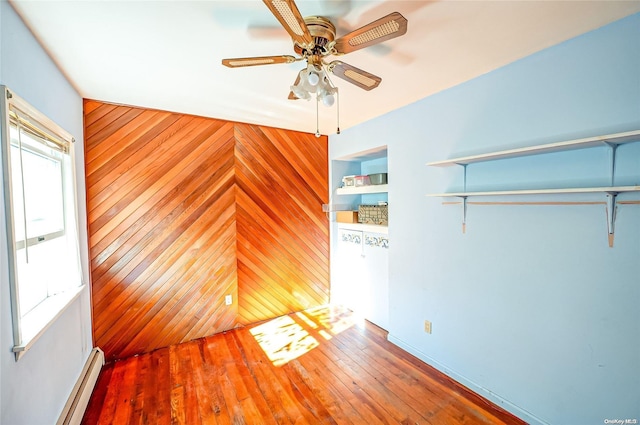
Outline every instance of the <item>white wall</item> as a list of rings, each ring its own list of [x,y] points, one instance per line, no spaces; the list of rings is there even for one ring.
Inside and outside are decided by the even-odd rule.
[[[442,206],[442,200],[424,194],[461,190],[461,169],[427,167],[425,163],[468,154],[640,129],[640,15],[635,15],[533,55],[478,78],[330,137],[330,159],[381,145],[388,145],[389,205],[390,340],[530,422],[569,425],[603,424],[606,419],[640,419],[640,205],[620,205],[617,213],[615,247],[608,248],[605,206],[469,206],[466,235],[461,232],[461,206]],[[607,185],[608,148],[594,149],[487,163],[469,167],[469,189],[505,189],[517,187]],[[640,142],[618,148],[617,184],[640,185]],[[605,201],[604,195],[546,199],[556,201]],[[424,319],[434,322],[432,335],[423,332]],[[619,195],[619,200],[640,199],[637,195]]]
[[[8,276],[8,259],[4,208],[2,204],[0,215],[0,285],[0,423],[7,425],[29,424],[34,425],[55,423],[71,391],[92,348],[90,301],[88,287],[80,296],[17,363],[11,350],[13,343]],[[37,42],[9,4],[4,0],[0,0],[0,82],[52,119],[76,138],[76,166],[78,178],[78,197],[84,279],[89,283],[84,176],[82,99]]]

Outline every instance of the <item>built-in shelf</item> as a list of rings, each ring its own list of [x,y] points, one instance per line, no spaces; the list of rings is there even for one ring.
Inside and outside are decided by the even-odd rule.
[[[376,205],[388,201],[388,185],[372,185],[353,187],[343,187],[344,176],[365,176],[370,174],[387,173],[389,169],[388,164],[387,146],[385,145],[332,157],[329,166],[329,205],[322,205],[330,222],[331,246],[331,302],[343,305],[382,328],[388,328],[389,278],[388,268],[389,246],[388,226],[379,225],[348,222],[338,222],[338,211],[358,211],[360,205]],[[344,221],[353,221],[353,215],[348,219],[341,213],[339,218]]]
[[[428,163],[427,165],[432,166],[443,167],[457,165],[465,165],[478,162],[541,154],[554,152],[587,148],[606,145],[610,146],[640,141],[640,130],[632,131],[592,137],[527,147],[462,157]]]
[[[462,229],[464,234],[466,228],[467,198],[477,196],[499,196],[532,195],[573,194],[598,193],[606,194],[607,200],[607,219],[609,246],[613,247],[616,198],[618,194],[628,192],[640,192],[640,186],[613,186],[574,188],[538,189],[491,191],[466,191],[467,183],[467,166],[474,163],[533,155],[601,146],[607,146],[611,149],[610,180],[613,185],[616,161],[616,148],[623,143],[640,142],[640,129],[632,131],[612,134],[572,140],[508,150],[499,151],[427,163],[430,166],[443,167],[457,165],[462,166],[464,171],[463,180],[464,192],[457,192],[430,194],[426,196],[447,198],[456,197],[462,199],[463,211]]]
[[[384,193],[388,192],[388,184],[382,184],[380,185],[370,185],[354,187],[352,186],[348,187],[336,188],[336,194],[341,195],[358,195],[363,194]]]
[[[338,228],[341,229],[354,230],[367,232],[372,233],[384,234],[388,234],[388,228],[387,226],[371,224],[353,223],[342,223],[338,222]]]

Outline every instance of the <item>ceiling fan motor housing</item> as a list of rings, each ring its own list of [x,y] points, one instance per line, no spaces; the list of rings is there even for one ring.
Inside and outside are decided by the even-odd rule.
[[[305,17],[304,20],[313,39],[314,46],[310,49],[304,49],[296,43],[294,43],[294,51],[300,55],[305,56],[304,52],[306,51],[308,56],[324,56],[330,53],[326,48],[327,45],[335,40],[336,32],[335,27],[328,18],[317,16],[312,16],[308,17]]]

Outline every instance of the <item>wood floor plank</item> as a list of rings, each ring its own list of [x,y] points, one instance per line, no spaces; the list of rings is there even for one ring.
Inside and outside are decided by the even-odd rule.
[[[247,424],[259,422],[267,424],[273,424],[277,423],[272,411],[264,399],[264,395],[254,387],[254,381],[248,379],[252,374],[251,369],[247,367],[247,363],[243,356],[237,354],[237,348],[236,343],[229,333],[225,333],[224,358],[230,360],[224,361],[224,366],[227,376],[236,390],[237,395],[240,399],[243,407],[243,416]]]
[[[408,403],[406,399],[407,395],[391,382],[385,382],[381,371],[376,367],[374,362],[369,363],[361,354],[362,346],[355,344],[362,342],[354,338],[344,341],[352,334],[360,335],[352,328],[340,335],[340,338],[333,338],[329,340],[325,349],[335,353],[337,357],[351,372],[352,385],[356,394],[360,396],[360,401],[372,407],[379,418],[387,418],[389,414],[395,423],[401,423],[405,421],[420,423],[430,423],[427,418],[423,417],[415,405]],[[361,393],[365,393],[368,397],[363,397]],[[390,391],[386,389],[391,385]],[[381,405],[384,411],[380,410]]]
[[[116,390],[113,396],[113,403],[115,411],[113,418],[107,421],[107,417],[100,417],[100,423],[128,423],[132,406],[132,396],[135,386],[136,373],[138,358],[134,358],[127,362],[117,365],[117,368],[122,375],[122,380],[114,382],[121,382],[121,385],[116,386]]]
[[[241,354],[240,355],[252,361],[246,360],[246,366],[254,377],[255,383],[258,387],[261,393],[267,400],[268,404],[274,408],[275,412],[274,416],[279,424],[299,424],[308,423],[296,402],[290,383],[282,381],[279,377],[279,373],[271,365],[268,358],[266,358],[248,332],[238,332],[233,335],[239,342],[238,346]]]
[[[169,347],[154,351],[149,355],[152,356],[152,363],[157,374],[156,378],[155,387],[146,387],[146,391],[156,393],[152,397],[153,403],[148,404],[150,408],[146,410],[149,412],[149,424],[153,424],[166,425],[171,424],[170,410],[170,403],[171,377],[169,357]]]
[[[353,377],[353,390],[356,395],[364,393],[368,396],[367,398],[361,397],[362,403],[369,403],[369,406],[376,409],[377,415],[384,418],[388,413],[395,423],[423,423],[432,424],[428,419],[423,417],[415,406],[402,398],[403,394],[397,394],[387,389],[385,385],[380,382],[380,376],[378,370],[363,367],[359,362],[361,360],[356,353],[349,350],[346,345],[340,344],[336,344],[335,339],[328,346],[341,351],[346,354],[341,358],[346,367],[352,371]]]
[[[345,423],[383,424],[387,425],[397,423],[393,417],[385,411],[380,409],[374,401],[354,380],[353,370],[343,362],[339,354],[333,355],[329,350],[313,350],[305,356],[305,364],[310,363],[316,366],[314,371],[319,385],[315,390],[320,392],[324,388],[330,389],[334,387],[336,392],[328,402],[334,404],[338,411],[336,418],[340,418],[340,412],[348,412]],[[323,337],[318,335],[319,339]]]
[[[378,365],[378,370],[380,370],[385,377],[385,381],[394,392],[403,393],[407,397],[412,399],[420,409],[423,414],[430,418],[432,417],[436,418],[440,415],[448,413],[453,413],[451,410],[451,404],[446,402],[448,389],[432,379],[429,386],[422,386],[416,375],[411,368],[406,366],[403,362],[389,361],[385,351],[374,345],[368,344],[358,352],[369,362]],[[486,423],[490,424],[495,422],[495,418],[486,418]],[[467,403],[470,413],[474,411],[471,404]],[[433,400],[441,400],[446,401],[443,403],[437,403]]]
[[[253,399],[258,410],[262,421],[266,424],[276,424],[280,423],[274,415],[274,413],[266,397],[255,384],[254,376],[246,365],[245,359],[240,353],[235,339],[225,338],[226,348],[237,364],[241,364],[245,367],[237,367],[237,371],[248,394]]]
[[[83,420],[83,425],[104,424],[127,424],[298,425],[306,424],[357,425],[405,424],[410,425],[520,425],[525,423],[387,341],[385,332],[370,323],[359,324],[347,310],[331,307],[322,307],[286,316],[107,364],[103,370]]]
[[[257,418],[264,416],[264,421],[269,421],[271,414],[270,412],[263,412],[262,416],[257,404],[261,404],[260,397],[254,399],[250,397],[247,389],[239,376],[234,359],[230,356],[228,348],[228,342],[224,336],[215,344],[210,346],[217,371],[218,384],[221,388],[228,414],[233,424],[251,424]]]
[[[96,383],[95,388],[88,403],[84,419],[85,423],[97,424],[101,413],[106,407],[105,403],[106,397],[109,387],[109,385],[113,371],[112,365],[108,365],[103,368]]]
[[[331,364],[331,360],[327,357],[325,353],[318,351],[313,351],[308,354],[306,361],[313,361],[315,358],[321,366],[314,370],[314,374],[320,387],[317,391],[324,387],[329,391],[329,398],[324,401],[328,409],[334,412],[334,416],[339,423],[351,424],[358,424],[365,423],[371,425],[389,425],[394,423],[392,419],[381,414],[376,408],[372,408],[370,399],[358,389],[353,392],[353,378],[345,371],[343,367],[326,367],[327,364]]]
[[[134,424],[139,424],[148,423],[145,417],[145,397],[146,393],[144,390],[144,385],[149,378],[155,374],[155,371],[151,370],[151,356],[145,356],[138,359],[137,366],[136,378],[133,395],[133,397],[136,399],[132,400],[133,406],[129,420],[129,423]]]
[[[290,381],[298,402],[304,406],[303,413],[307,418],[312,423],[330,424],[335,425],[337,422],[319,397],[322,391],[315,392],[309,384],[311,380],[311,375],[304,365],[297,360],[293,360],[281,368],[284,373],[281,377]]]
[[[455,392],[460,398],[460,402],[470,406],[484,406],[484,410],[482,416],[491,418],[488,423],[499,423],[508,422],[512,416],[507,412],[502,409],[497,409],[493,410],[494,405],[488,400],[473,392],[469,389],[459,384],[447,376],[441,373],[431,366],[423,362],[394,345],[389,345],[384,335],[378,334],[370,334],[369,339],[383,349],[375,354],[385,358],[388,364],[392,364],[414,377],[417,381],[422,382],[425,378],[428,379],[428,389],[433,392],[440,390],[436,396],[441,398],[443,393],[449,393],[451,388],[455,388]],[[365,350],[369,350],[368,346]]]
[[[221,386],[218,383],[218,376],[223,373],[223,369],[219,367],[216,368],[215,363],[217,358],[212,352],[212,346],[223,341],[219,339],[204,338],[198,341],[199,349],[206,367],[204,368],[207,385],[203,390],[208,392],[212,399],[212,404],[217,424],[222,425],[229,425],[232,423],[228,411]]]
[[[183,409],[185,413],[185,418],[186,424],[201,422],[201,418],[198,411],[198,399],[194,379],[196,374],[193,364],[193,359],[190,353],[190,347],[195,344],[180,344],[176,346],[175,354],[179,370],[178,381],[177,385],[182,385],[185,391],[184,398],[184,405]]]
[[[217,424],[215,413],[213,400],[209,392],[206,385],[208,377],[206,365],[203,354],[201,342],[198,344],[190,344],[186,345],[189,350],[188,354],[191,360],[193,368],[194,396],[196,397],[198,414],[203,424]],[[198,341],[202,342],[203,340]]]
[[[375,379],[407,403],[415,406],[416,412],[429,421],[436,424],[432,417],[445,406],[449,404],[449,395],[442,391],[436,392],[433,385],[426,386],[421,384],[420,381],[414,381],[413,377],[408,373],[396,366],[395,362],[390,363],[377,358],[383,356],[383,350],[372,347],[368,344],[364,347],[358,347],[355,341],[351,338],[353,334],[349,332],[343,339],[345,345],[343,349],[344,352],[346,346],[351,348],[347,350],[353,358],[368,364],[373,365],[376,372]]]
[[[316,401],[313,405],[319,405],[315,414],[322,417],[322,423],[341,424],[353,424],[355,420],[359,417],[358,413],[348,401],[341,399],[341,396],[326,379],[329,370],[312,362],[308,358],[304,365],[297,360],[293,360],[282,368],[289,379],[304,393],[304,397]],[[376,422],[368,422],[374,425]]]

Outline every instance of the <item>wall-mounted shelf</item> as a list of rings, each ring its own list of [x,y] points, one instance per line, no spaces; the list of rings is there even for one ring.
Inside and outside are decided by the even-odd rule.
[[[613,247],[616,198],[619,193],[630,192],[640,192],[640,186],[613,186],[616,161],[616,149],[620,144],[636,142],[640,141],[640,130],[606,135],[527,147],[456,158],[428,163],[429,166],[443,167],[457,165],[462,166],[464,170],[463,183],[465,190],[461,192],[456,192],[432,194],[426,196],[449,198],[453,197],[462,198],[463,210],[462,230],[464,234],[466,227],[467,198],[474,196],[500,196],[533,195],[571,194],[600,193],[607,194],[607,217],[609,246]],[[511,158],[593,147],[607,146],[611,149],[610,178],[611,186],[575,188],[539,189],[493,191],[478,191],[470,192],[466,191],[467,176],[466,169],[469,164],[494,160]]]
[[[431,162],[426,165],[442,167],[457,165],[466,165],[478,162],[541,154],[554,152],[587,148],[606,145],[611,146],[615,146],[626,143],[635,142],[640,141],[640,130],[613,134],[553,143],[500,151],[470,156],[460,157],[441,161]]]
[[[372,185],[353,187],[344,187],[336,189],[336,194],[341,195],[356,195],[363,194],[384,193],[388,192],[388,184],[382,184],[380,185]]]
[[[609,187],[598,187],[576,188],[546,189],[518,190],[493,191],[475,192],[457,192],[434,194],[429,194],[426,196],[437,197],[459,197],[461,198],[473,196],[493,196],[516,195],[528,195],[551,194],[591,193],[604,193],[608,194],[612,193],[633,192],[640,192],[640,186],[613,186]]]

